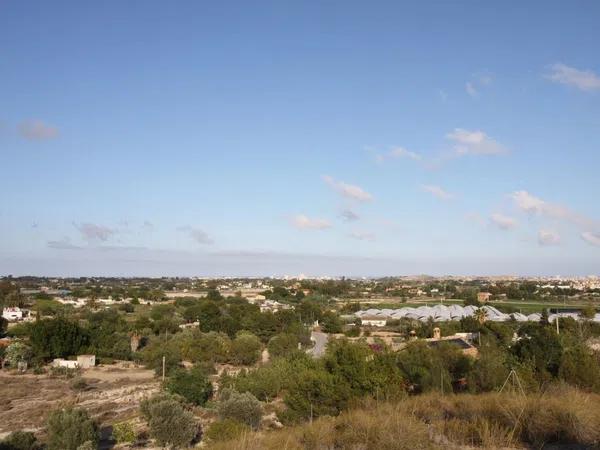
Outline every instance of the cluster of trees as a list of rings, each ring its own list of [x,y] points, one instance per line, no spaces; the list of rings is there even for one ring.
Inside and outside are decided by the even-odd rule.
[[[470,318],[461,323],[445,324],[448,328],[454,327],[454,331],[474,331],[482,333],[478,359],[467,356],[457,346],[444,342],[431,346],[421,339],[410,343],[400,352],[389,352],[384,345],[374,346],[342,340],[331,342],[324,357],[315,361],[302,352],[293,352],[253,371],[243,371],[236,376],[222,375],[220,382],[222,386],[233,388],[240,392],[250,392],[260,400],[268,401],[282,396],[288,409],[281,418],[288,420],[296,420],[323,415],[335,415],[347,407],[354,398],[371,397],[377,399],[388,399],[403,395],[434,391],[453,392],[468,391],[477,393],[499,389],[514,368],[526,389],[539,390],[554,382],[564,382],[584,390],[600,392],[600,358],[585,344],[589,336],[600,334],[597,325],[566,319],[561,324],[561,334],[557,335],[553,326],[546,323],[532,323],[522,324],[479,322]],[[426,334],[434,324],[422,324],[421,334]]]

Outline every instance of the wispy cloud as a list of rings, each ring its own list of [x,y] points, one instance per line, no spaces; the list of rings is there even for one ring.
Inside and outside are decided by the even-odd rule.
[[[475,98],[479,96],[480,89],[484,88],[488,86],[492,83],[493,79],[492,75],[488,73],[480,73],[474,75],[470,80],[465,83],[465,90],[469,96]]]
[[[484,132],[480,130],[470,131],[465,129],[457,128],[450,132],[445,137],[454,143],[454,151],[457,156],[472,155],[498,155],[508,153],[508,149],[490,137]]]
[[[57,128],[43,122],[39,120],[30,120],[21,123],[18,127],[19,132],[24,139],[39,141],[48,140],[53,139],[57,137],[59,133]]]
[[[467,82],[465,85],[465,89],[468,94],[472,97],[476,97],[478,96],[478,92],[473,83],[471,82]]]
[[[56,240],[50,241],[47,242],[47,247],[49,248],[61,250],[80,250],[82,247],[72,244],[70,239],[67,237],[65,237],[60,240]]]
[[[419,161],[423,159],[422,156],[418,153],[408,150],[403,147],[398,146],[393,148],[389,151],[384,153],[379,153],[375,155],[376,161],[381,163],[389,159],[410,159],[415,161]]]
[[[341,195],[347,198],[363,202],[370,201],[373,199],[372,195],[364,190],[360,187],[355,185],[348,184],[344,182],[335,180],[330,176],[325,175],[322,178],[329,186]]]
[[[595,246],[600,246],[600,232],[593,232],[587,231],[581,233],[581,238],[588,243]]]
[[[83,239],[89,241],[106,241],[118,232],[116,230],[105,226],[92,223],[83,223],[81,224],[73,223],[76,229],[80,232]]]
[[[438,186],[434,185],[422,185],[421,188],[424,192],[427,192],[439,199],[444,200],[449,200],[451,199],[455,196],[442,188]]]
[[[203,230],[188,225],[177,228],[177,230],[185,233],[192,239],[198,243],[204,245],[210,245],[214,243],[214,240]]]
[[[406,158],[414,160],[420,160],[422,159],[421,155],[415,152],[410,151],[402,147],[395,147],[390,151],[388,155],[391,157],[396,158]]]
[[[345,209],[340,213],[340,217],[342,217],[345,221],[350,222],[359,220],[360,216],[352,210],[350,209]]]
[[[573,211],[569,208],[565,206],[548,202],[537,197],[524,190],[516,191],[510,195],[516,206],[521,210],[528,213],[541,215],[556,219],[566,220],[581,226],[586,226],[592,224],[592,220],[584,216]]]
[[[557,63],[550,66],[550,73],[545,75],[546,78],[555,82],[571,86],[583,91],[590,92],[600,90],[600,76],[590,70],[580,70],[561,63]]]
[[[364,241],[371,241],[369,242],[375,241],[375,234],[368,232],[354,231],[349,234],[349,235],[352,239]]]
[[[558,245],[561,240],[559,233],[553,230],[545,229],[540,229],[538,233],[538,243],[543,246]]]
[[[331,223],[325,219],[315,218],[310,218],[303,214],[299,214],[293,217],[292,217],[290,221],[293,226],[299,229],[306,229],[321,230],[326,229],[331,227]]]
[[[495,226],[503,230],[509,230],[515,228],[518,224],[517,220],[511,217],[504,215],[500,213],[493,213],[490,217],[490,222]]]

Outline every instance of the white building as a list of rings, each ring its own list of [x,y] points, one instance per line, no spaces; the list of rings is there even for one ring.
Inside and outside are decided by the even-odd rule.
[[[2,317],[7,320],[10,321],[18,321],[23,320],[23,311],[18,307],[9,307],[3,309]]]
[[[382,327],[386,326],[387,321],[386,317],[378,316],[364,316],[362,317],[361,318],[361,325],[366,326]]]

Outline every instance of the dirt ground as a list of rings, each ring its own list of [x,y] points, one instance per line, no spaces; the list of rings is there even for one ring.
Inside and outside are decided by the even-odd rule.
[[[12,431],[21,430],[38,431],[43,428],[49,411],[65,404],[77,405],[84,408],[102,424],[106,424],[131,418],[137,414],[140,401],[158,390],[159,382],[154,376],[153,372],[130,364],[115,364],[82,371],[81,376],[89,384],[85,389],[77,390],[71,387],[71,379],[53,378],[48,375],[18,374],[0,370],[0,438]]]

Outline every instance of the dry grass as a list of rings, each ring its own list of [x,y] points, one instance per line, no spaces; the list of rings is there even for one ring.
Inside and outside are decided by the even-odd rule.
[[[340,449],[359,450],[389,450],[478,447],[483,448],[518,448],[529,447],[540,448],[548,442],[590,448],[600,445],[600,396],[564,387],[558,387],[543,394],[531,395],[527,397],[506,394],[456,395],[443,396],[434,394],[412,397],[398,402],[378,405],[373,402],[368,402],[335,418],[321,418],[311,423],[272,432],[249,433],[237,440],[207,446],[213,450],[336,450]]]

